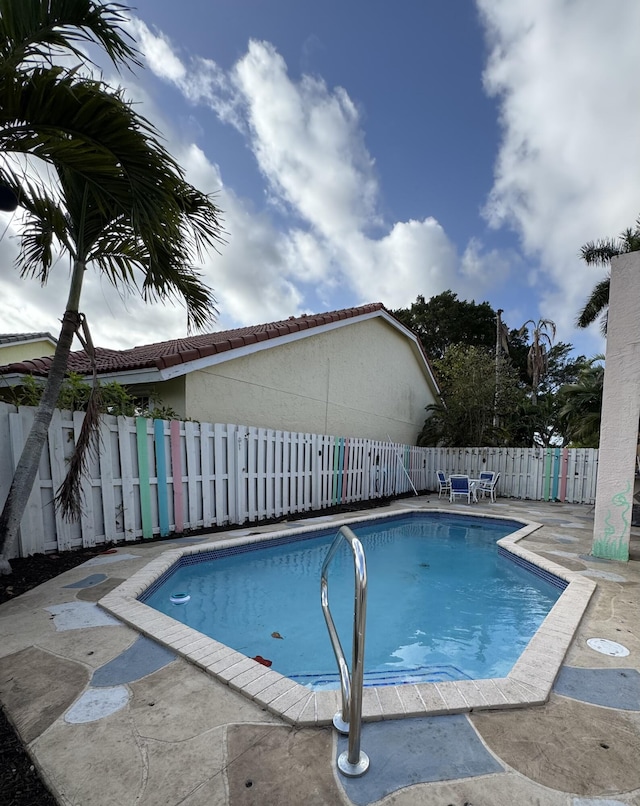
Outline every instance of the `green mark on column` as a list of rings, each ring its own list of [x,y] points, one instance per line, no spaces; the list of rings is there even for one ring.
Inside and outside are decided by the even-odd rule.
[[[630,523],[627,515],[632,507],[628,497],[632,484],[627,480],[626,490],[614,495],[611,500],[612,507],[608,508],[604,520],[605,526],[604,535],[593,539],[592,555],[601,558],[628,561],[629,557],[629,547]]]

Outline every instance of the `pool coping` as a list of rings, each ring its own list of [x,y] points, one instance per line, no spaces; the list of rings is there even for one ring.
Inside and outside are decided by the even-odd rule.
[[[541,528],[543,524],[513,516],[473,513],[473,517],[522,523],[522,528],[497,541],[497,545],[517,557],[567,582],[566,587],[506,677],[490,679],[404,684],[364,688],[361,719],[370,721],[521,707],[544,704],[549,697],[553,684],[592,595],[597,586],[594,581],[567,569],[518,545],[519,541]],[[313,691],[221,643],[216,641],[139,601],[137,597],[183,556],[250,543],[317,531],[321,526],[316,522],[310,525],[252,534],[168,550],[99,600],[98,604],[109,613],[141,633],[151,638],[292,725],[303,726],[329,726],[341,706],[340,690]],[[334,520],[324,525],[330,528],[382,519],[377,514]],[[461,515],[458,510],[425,507],[424,511]],[[393,516],[415,514],[422,507],[394,510]]]

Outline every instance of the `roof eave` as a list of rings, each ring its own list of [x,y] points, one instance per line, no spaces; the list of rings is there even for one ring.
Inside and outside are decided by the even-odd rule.
[[[328,332],[344,326],[379,316],[383,311],[377,310],[352,317],[337,320],[262,340],[229,349],[204,357],[161,369],[160,373],[163,380],[167,380],[256,353],[268,349],[277,347],[319,334]]]
[[[159,370],[160,380],[167,380],[256,353],[268,349],[276,347],[318,334],[327,332],[356,323],[376,318],[381,318],[399,331],[412,342],[413,348],[426,376],[432,386],[436,396],[440,397],[440,390],[428,360],[416,335],[391,315],[385,309],[378,309],[356,316],[334,321],[307,329],[253,343]]]

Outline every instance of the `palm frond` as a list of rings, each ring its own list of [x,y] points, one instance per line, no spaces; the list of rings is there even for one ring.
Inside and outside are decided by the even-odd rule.
[[[611,239],[604,239],[593,242],[589,242],[580,248],[580,256],[588,265],[609,265],[612,257],[616,256],[620,254],[620,248],[618,243]]]
[[[92,458],[96,458],[99,453],[100,437],[100,419],[102,404],[100,385],[94,374],[94,380],[81,428],[64,480],[56,492],[54,500],[56,506],[66,520],[71,521],[78,520],[82,511],[83,498],[82,481],[87,474],[89,462]]]
[[[102,82],[71,77],[57,68],[39,68],[29,73],[18,71],[8,76],[0,74],[0,152],[26,154],[76,174],[97,187],[120,203],[138,203],[144,219],[144,211],[153,204],[159,192],[164,192],[182,178],[182,171],[159,141],[157,131],[146,119],[136,113],[125,99],[122,91],[113,91]],[[130,184],[127,195],[123,195],[125,176]]]
[[[12,69],[19,64],[35,64],[42,60],[49,62],[57,54],[67,52],[73,54],[83,63],[90,63],[87,53],[78,46],[83,43],[94,43],[100,46],[116,66],[132,64],[141,66],[138,52],[129,41],[132,37],[121,27],[128,19],[128,7],[119,3],[101,3],[88,0],[0,0],[0,58],[6,67]]]
[[[56,246],[61,247],[73,258],[75,254],[75,248],[69,236],[68,222],[64,210],[59,201],[48,194],[45,189],[26,179],[22,179],[18,185],[14,176],[0,169],[0,182],[20,195],[21,207],[27,212],[20,236],[20,250],[16,261],[16,265],[21,275],[37,277],[42,285],[46,284],[56,253]]]
[[[539,337],[544,336],[549,339],[550,344],[552,339],[543,331],[550,330],[553,338],[555,338],[556,332],[556,326],[555,322],[549,319],[540,319],[537,326]]]
[[[163,241],[160,233],[151,255],[147,242],[137,236],[128,219],[122,216],[110,222],[102,222],[102,227],[85,258],[87,263],[93,263],[114,287],[137,292],[147,301],[181,301],[186,306],[188,329],[202,329],[210,325],[216,313],[215,300],[210,289],[203,281],[200,274],[189,262],[192,256],[190,248],[169,248]],[[98,222],[90,220],[90,226]]]
[[[640,251],[640,217],[637,218],[634,228],[627,228],[621,232],[617,239],[607,238],[589,242],[582,247],[580,251],[580,256],[587,264],[604,265],[609,265],[612,258],[616,256],[636,251]]]
[[[71,221],[78,220],[85,203],[85,186],[89,184],[92,213],[86,225],[84,252],[88,250],[105,226],[117,215],[125,214],[138,237],[145,243],[150,259],[162,265],[164,253],[171,252],[184,265],[200,261],[205,250],[222,242],[220,212],[211,199],[186,183],[180,168],[160,143],[151,124],[136,114],[120,93],[107,92],[103,83],[89,80],[72,80],[57,70],[35,70],[37,81],[33,83],[24,75],[0,79],[0,95],[8,98],[0,110],[0,151],[20,153],[36,157],[55,165]]]
[[[586,328],[598,319],[606,310],[609,302],[610,286],[610,276],[608,275],[596,284],[576,320],[576,325],[580,328]],[[606,335],[606,319],[605,317],[603,331]]]

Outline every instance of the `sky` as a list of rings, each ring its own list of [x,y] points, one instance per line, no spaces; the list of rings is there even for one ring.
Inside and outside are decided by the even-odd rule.
[[[127,27],[142,54],[143,68],[119,73],[103,61],[104,79],[124,87],[141,113],[155,124],[192,184],[214,197],[223,214],[226,241],[200,267],[217,300],[215,331],[376,302],[392,310],[451,289],[462,299],[491,303],[511,329],[541,318],[554,320],[559,340],[572,343],[577,353],[591,356],[605,349],[597,324],[583,332],[573,326],[579,310],[605,269],[585,266],[578,253],[586,241],[612,236],[633,225],[640,213],[640,104],[638,100],[640,5],[636,0],[406,0],[325,0],[321,3],[296,0],[138,0]],[[135,296],[124,296],[89,269],[81,302],[96,345],[119,349],[186,336],[186,313],[180,306],[146,305]],[[61,256],[45,289],[15,271],[20,215],[0,213],[0,332],[59,331],[69,280],[69,259]]]

